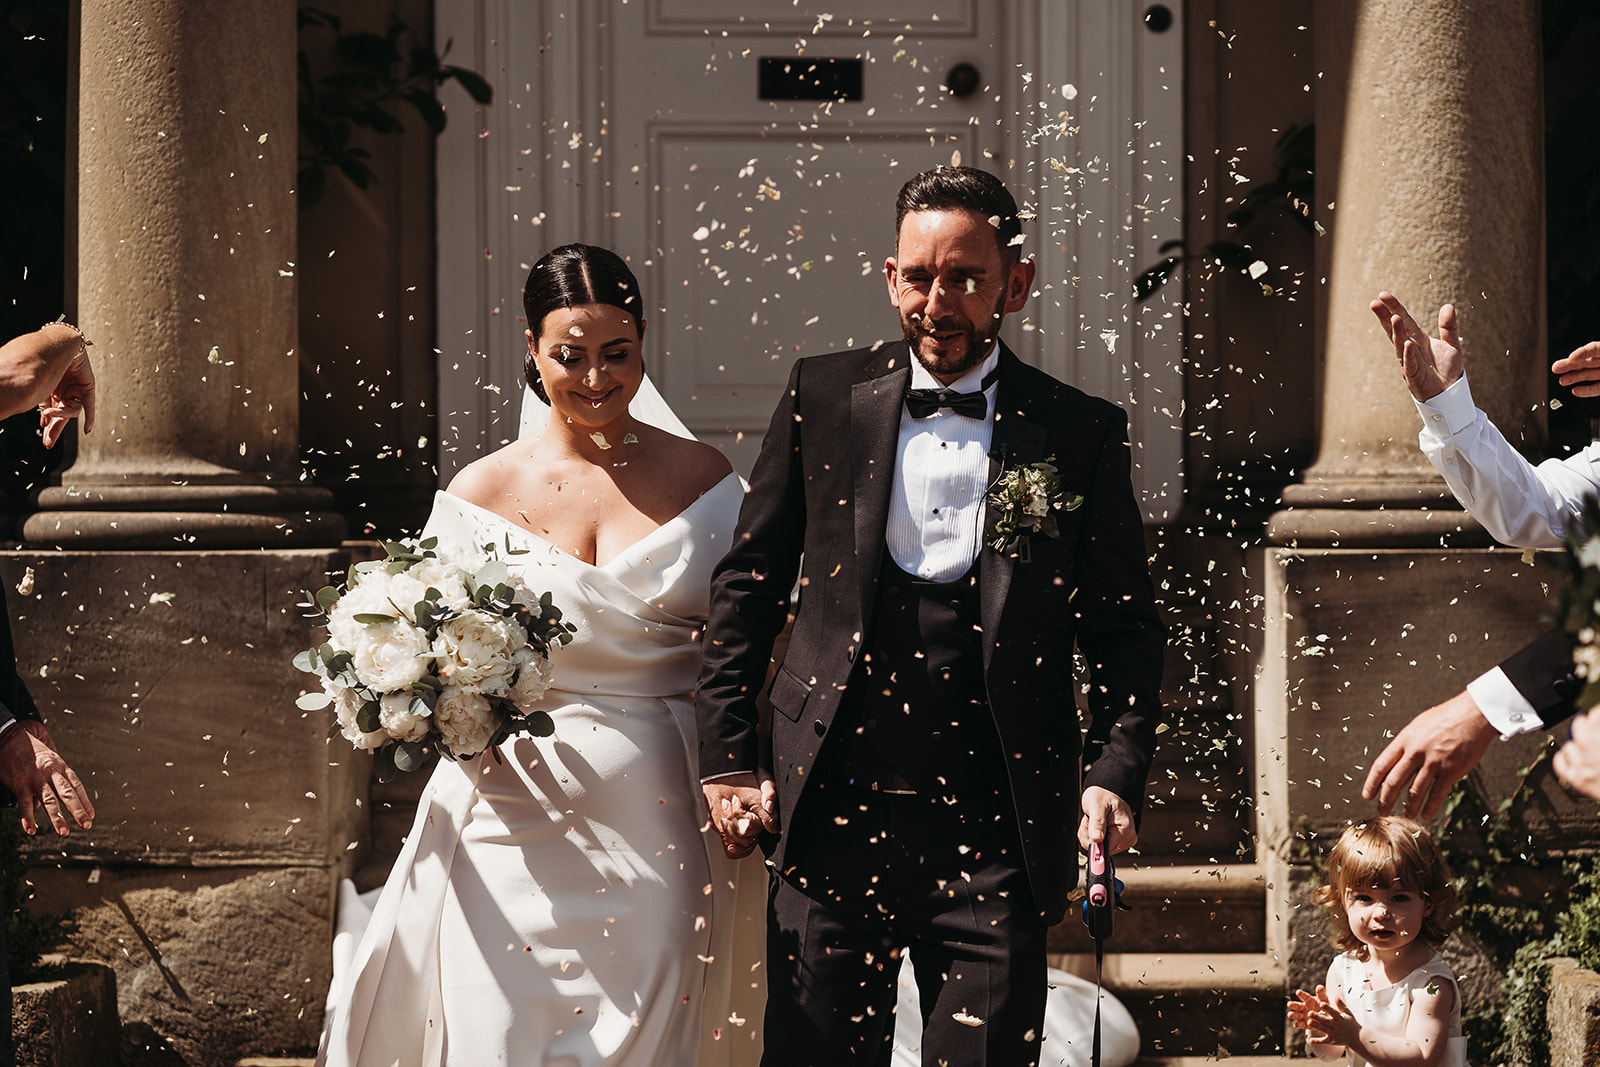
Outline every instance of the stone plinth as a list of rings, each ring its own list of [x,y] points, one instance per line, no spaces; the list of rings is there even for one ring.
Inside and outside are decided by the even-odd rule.
[[[169,1045],[191,1063],[233,1063],[243,1056],[314,1050],[329,976],[334,890],[365,837],[364,799],[371,757],[329,740],[326,712],[306,713],[294,706],[308,679],[290,661],[314,636],[297,602],[351,562],[346,550],[287,550],[278,552],[144,553],[0,552],[0,571],[14,622],[19,665],[61,750],[91,792],[97,810],[94,829],[40,841],[30,876],[51,908],[76,907],[82,930],[73,943],[73,954],[103,960],[117,970],[122,1021],[129,1035],[146,1044]]]
[[[1307,871],[1295,853],[1298,842],[1323,852],[1347,822],[1377,813],[1360,795],[1369,768],[1392,737],[1416,714],[1463,690],[1468,682],[1544,631],[1558,574],[1548,563],[1525,563],[1520,552],[1502,549],[1301,549],[1267,549],[1250,566],[1260,574],[1264,649],[1255,686],[1258,844],[1269,871],[1268,945],[1283,956],[1292,983],[1304,984],[1326,968],[1330,953],[1320,914],[1308,914]],[[1545,763],[1533,773],[1536,796],[1523,823],[1534,847],[1593,847],[1600,839],[1591,804],[1578,802],[1558,785]],[[1549,736],[1538,732],[1493,744],[1469,782],[1495,799],[1507,795]]]
[[[1550,1067],[1589,1067],[1600,1062],[1600,974],[1580,967],[1574,959],[1564,958],[1553,959],[1546,1021],[1550,1038]]]
[[[80,962],[67,963],[58,979],[13,987],[13,1037],[18,1067],[73,1067],[117,1064],[119,1056],[119,1030],[116,983],[112,969],[102,963]]]

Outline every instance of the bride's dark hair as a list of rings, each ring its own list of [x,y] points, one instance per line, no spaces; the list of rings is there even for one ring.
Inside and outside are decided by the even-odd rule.
[[[575,243],[554,248],[531,268],[524,287],[523,301],[527,324],[536,345],[541,334],[543,319],[553,310],[592,304],[610,305],[629,313],[637,324],[643,320],[641,295],[637,279],[621,257],[606,248]],[[530,350],[525,357],[523,377],[541,399],[548,402]]]

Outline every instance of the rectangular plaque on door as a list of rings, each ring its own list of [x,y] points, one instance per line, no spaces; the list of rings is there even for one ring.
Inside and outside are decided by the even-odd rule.
[[[765,100],[831,100],[858,101],[863,98],[863,62],[862,58],[806,57],[761,57],[759,65],[759,98]]]

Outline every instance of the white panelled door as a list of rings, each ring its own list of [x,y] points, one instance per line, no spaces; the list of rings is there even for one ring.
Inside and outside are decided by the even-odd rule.
[[[1034,217],[1025,249],[1039,259],[1039,290],[1024,315],[1009,319],[1004,336],[1025,359],[1130,408],[1147,515],[1158,520],[1175,507],[1180,482],[1181,342],[1175,284],[1160,307],[1134,308],[1130,283],[1163,239],[1180,236],[1181,24],[1157,35],[1141,21],[1147,6],[1107,0],[857,0],[840,5],[778,0],[437,0],[438,36],[454,41],[449,59],[485,72],[496,89],[495,102],[475,115],[464,95],[451,98],[451,124],[439,144],[441,478],[514,433],[522,356],[520,287],[530,264],[549,248],[572,239],[612,246],[632,263],[648,298],[647,368],[688,426],[747,470],[794,358],[899,336],[881,270],[893,249],[894,195],[909,176],[936,163],[960,161],[999,173]],[[1140,95],[1151,76],[1164,88]]]

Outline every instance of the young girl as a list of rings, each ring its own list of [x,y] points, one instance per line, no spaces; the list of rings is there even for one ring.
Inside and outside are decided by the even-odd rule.
[[[1462,1034],[1460,998],[1454,976],[1435,951],[1451,932],[1456,896],[1445,861],[1427,830],[1410,819],[1383,816],[1346,828],[1336,843],[1326,864],[1326,884],[1317,889],[1314,899],[1328,909],[1336,945],[1345,951],[1331,963],[1326,983],[1313,995],[1299,989],[1287,1008],[1293,1026],[1307,1030],[1310,1050],[1324,1061],[1345,1054],[1351,1067],[1465,1067],[1465,1039]]]

